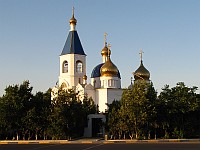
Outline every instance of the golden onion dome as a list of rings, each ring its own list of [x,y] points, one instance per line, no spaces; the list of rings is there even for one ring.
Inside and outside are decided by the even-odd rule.
[[[150,72],[145,68],[142,61],[141,62],[141,63],[138,69],[133,73],[135,80],[142,80],[140,79],[145,80],[149,80],[150,76]]]
[[[103,56],[108,56],[108,52],[110,56],[111,52],[108,48],[106,44],[105,43],[105,47],[102,49],[101,54]]]
[[[83,80],[87,80],[87,75],[84,75],[83,78]]]
[[[72,17],[69,22],[71,23],[69,24],[75,24],[76,26],[77,21],[74,16],[74,6],[72,9]]]
[[[110,59],[109,55],[108,58],[108,59],[105,63],[101,68],[100,70],[101,76],[107,76],[114,77],[118,77],[118,72],[119,72],[117,67],[114,65]]]
[[[74,17],[74,13],[72,16],[72,17],[69,22],[71,23],[69,24],[75,24],[76,26],[77,21]]]

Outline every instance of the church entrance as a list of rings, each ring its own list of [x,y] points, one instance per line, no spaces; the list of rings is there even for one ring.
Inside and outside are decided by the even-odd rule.
[[[103,125],[102,118],[92,118],[92,137],[103,137]]]
[[[91,114],[87,116],[88,120],[88,123],[86,128],[85,126],[84,133],[84,137],[104,137],[105,133],[105,129],[104,124],[106,122],[106,118],[105,115],[101,114]]]

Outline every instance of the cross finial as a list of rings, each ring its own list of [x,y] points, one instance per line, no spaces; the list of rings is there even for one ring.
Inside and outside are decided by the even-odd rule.
[[[108,35],[105,31],[104,36],[104,41],[106,47],[107,41],[107,35]]]
[[[72,15],[74,18],[74,5],[72,8]]]
[[[139,52],[140,56],[141,62],[142,60],[142,56],[144,52],[143,53],[142,49],[140,49],[140,54]]]

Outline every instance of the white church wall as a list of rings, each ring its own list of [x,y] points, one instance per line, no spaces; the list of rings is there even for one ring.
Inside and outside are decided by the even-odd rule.
[[[89,99],[91,97],[93,100],[96,105],[96,102],[95,91],[92,85],[90,84],[88,85],[86,85],[85,89],[85,93],[88,97]]]
[[[100,77],[101,88],[121,88],[121,80],[117,77],[109,77],[105,76],[107,77]]]
[[[122,89],[108,89],[107,93],[108,91],[107,95],[108,93],[108,104],[111,104],[114,100],[118,100],[117,101],[121,99],[122,93],[123,92]]]
[[[74,77],[72,76],[74,73],[75,68],[73,67],[75,67],[74,64],[74,56],[73,54],[70,54],[66,55],[61,55],[60,58],[60,72],[59,81],[59,85],[60,87],[65,80],[68,84],[70,89],[71,88],[74,86]],[[67,73],[63,73],[63,62],[66,61],[68,62],[68,71]]]
[[[96,89],[96,101],[99,107],[100,114],[101,112],[105,112],[107,109],[107,104],[106,106],[107,101],[107,97],[108,97],[107,93],[107,89]]]
[[[100,88],[101,84],[100,83],[100,77],[95,77],[97,78],[91,78],[91,85],[95,87],[96,88]]]
[[[83,77],[86,73],[86,56],[84,55],[72,54],[69,54],[65,55],[61,55],[60,58],[60,72],[59,81],[59,85],[60,87],[63,82],[64,79],[69,85],[69,88],[71,88],[77,85],[79,82],[80,80],[80,83],[83,83]],[[78,73],[76,69],[76,63],[77,61],[81,61],[82,63],[82,72]],[[67,73],[63,73],[63,62],[66,61],[68,62],[68,71]]]

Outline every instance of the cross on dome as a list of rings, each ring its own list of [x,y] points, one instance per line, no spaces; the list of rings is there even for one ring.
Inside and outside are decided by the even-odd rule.
[[[143,53],[142,49],[140,49],[140,54],[139,52],[140,56],[141,62],[142,60],[142,56],[144,52]]]
[[[108,35],[105,31],[104,36],[104,41],[106,47],[107,41],[107,35]]]
[[[72,10],[72,16],[74,16],[74,9],[75,9],[73,5]]]

